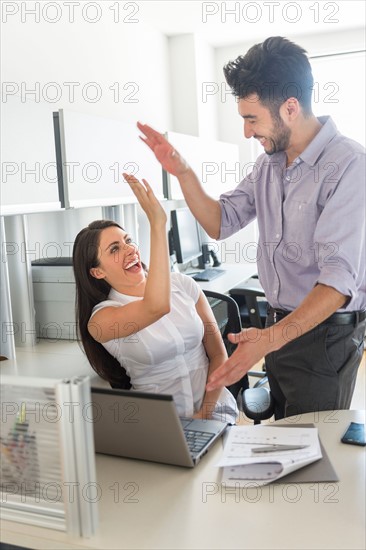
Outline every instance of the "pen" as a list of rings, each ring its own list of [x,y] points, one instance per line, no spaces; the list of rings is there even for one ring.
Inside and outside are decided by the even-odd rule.
[[[287,445],[283,444],[283,445],[280,444],[276,445],[277,444],[273,445],[258,447],[253,448],[250,450],[254,453],[261,453],[277,451],[297,450],[309,447],[309,445]]]

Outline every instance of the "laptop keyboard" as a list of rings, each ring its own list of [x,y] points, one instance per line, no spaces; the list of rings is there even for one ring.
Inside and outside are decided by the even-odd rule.
[[[205,432],[193,430],[184,429],[184,432],[189,449],[191,453],[199,453],[207,444],[214,436],[215,434],[209,432]]]

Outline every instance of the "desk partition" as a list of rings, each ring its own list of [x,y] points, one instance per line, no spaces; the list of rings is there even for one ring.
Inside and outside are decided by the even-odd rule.
[[[0,465],[1,475],[0,493],[1,497],[1,515],[3,519],[65,532],[69,534],[86,537],[94,534],[97,523],[98,486],[96,482],[94,446],[91,420],[88,416],[91,404],[89,379],[85,377],[75,378],[69,380],[19,377],[4,375],[2,379],[1,392],[2,413],[1,418],[1,461]]]
[[[122,172],[131,173],[140,179],[145,178],[151,185],[155,193],[159,199],[163,198],[162,173],[162,168],[146,145],[139,138],[140,134],[135,124],[130,122],[61,109],[58,114],[59,121],[64,207],[105,206],[138,202],[135,196],[127,183],[123,179]]]

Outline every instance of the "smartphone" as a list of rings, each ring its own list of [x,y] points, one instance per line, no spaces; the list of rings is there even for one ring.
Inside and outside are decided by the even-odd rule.
[[[344,443],[363,446],[366,446],[365,428],[365,424],[359,423],[351,422],[343,436],[342,435],[341,441]]]

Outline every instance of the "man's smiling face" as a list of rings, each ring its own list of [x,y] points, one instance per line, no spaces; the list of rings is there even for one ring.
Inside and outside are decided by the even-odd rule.
[[[258,96],[254,94],[245,98],[239,99],[238,104],[239,115],[244,119],[244,135],[247,139],[252,137],[258,140],[264,148],[265,152],[270,155],[282,151],[286,151],[290,145],[291,131],[281,117],[280,113],[275,118],[269,109],[260,103]]]

